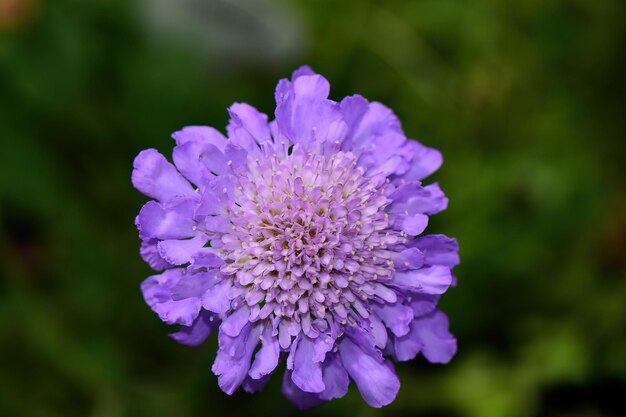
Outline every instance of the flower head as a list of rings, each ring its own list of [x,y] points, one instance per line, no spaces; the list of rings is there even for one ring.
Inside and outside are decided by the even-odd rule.
[[[136,220],[142,242],[141,255],[151,267],[163,273],[146,278],[141,287],[146,301],[165,323],[182,325],[172,338],[191,347],[203,343],[212,332],[218,331],[219,350],[212,368],[222,389],[230,395],[240,387],[249,392],[261,390],[282,359],[287,359],[282,391],[294,403],[303,409],[345,395],[352,379],[366,402],[376,408],[393,402],[401,385],[391,362],[412,360],[420,351],[429,362],[447,363],[456,352],[456,339],[449,333],[447,316],[436,308],[439,297],[455,282],[451,270],[458,262],[457,241],[442,235],[423,235],[429,216],[445,209],[448,201],[437,184],[423,185],[420,181],[439,168],[442,162],[441,153],[405,137],[397,118],[387,107],[357,95],[336,102],[328,99],[329,83],[305,66],[277,85],[275,121],[245,103],[229,107],[228,139],[211,127],[188,127],[174,134],[173,165],[154,149],[142,151],[135,160],[132,181],[137,190],[154,199],[143,206]]]

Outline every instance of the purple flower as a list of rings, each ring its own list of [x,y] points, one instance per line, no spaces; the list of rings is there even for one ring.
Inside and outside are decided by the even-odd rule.
[[[448,363],[456,351],[456,339],[449,333],[447,316],[436,308],[439,298],[455,282],[451,270],[459,262],[457,241],[442,235],[423,235],[429,216],[445,209],[448,201],[437,184],[423,185],[421,181],[440,167],[443,158],[438,151],[406,138],[396,116],[387,107],[355,95],[338,102],[328,100],[329,82],[305,66],[277,84],[275,120],[269,122],[268,117],[247,104],[236,103],[229,108],[228,138],[211,127],[187,127],[174,134],[173,165],[154,149],[143,150],[135,159],[132,180],[135,187],[153,200],[144,205],[136,219],[143,258],[160,274],[149,277],[141,286],[146,301],[165,323],[182,325],[171,337],[180,343],[192,346],[202,344],[213,331],[218,331],[219,350],[212,368],[222,389],[230,395],[240,387],[249,392],[261,390],[282,359],[287,360],[282,392],[297,406],[307,408],[345,395],[352,379],[369,406],[380,407],[393,402],[401,386],[392,361],[408,361],[420,353],[431,363]]]

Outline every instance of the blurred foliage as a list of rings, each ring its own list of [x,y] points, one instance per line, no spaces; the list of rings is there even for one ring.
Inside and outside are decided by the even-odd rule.
[[[402,119],[407,134],[442,150],[447,161],[436,177],[450,198],[450,209],[434,218],[428,230],[458,237],[462,251],[458,286],[442,300],[461,349],[448,367],[429,365],[422,359],[396,365],[403,383],[397,402],[381,411],[367,408],[353,387],[347,397],[311,411],[309,415],[509,417],[542,416],[624,416],[626,385],[626,121],[624,114],[626,51],[625,3],[618,0],[435,0],[403,1],[135,0],[0,0],[0,416],[126,416],[299,415],[281,395],[278,376],[261,395],[222,395],[210,370],[216,341],[195,350],[179,346],[165,336],[168,330],[144,304],[137,286],[151,272],[139,257],[134,218],[145,199],[130,186],[132,159],[142,148],[155,147],[168,155],[173,144],[167,135],[185,125],[204,124],[224,128],[232,101],[248,102],[272,114],[274,83],[305,62],[329,78],[334,99],[357,92],[391,106]]]

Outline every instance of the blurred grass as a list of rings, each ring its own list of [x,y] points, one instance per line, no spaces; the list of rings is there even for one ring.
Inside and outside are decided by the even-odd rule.
[[[458,269],[459,285],[442,300],[461,348],[449,367],[427,365],[423,359],[397,365],[403,384],[397,402],[382,411],[366,408],[355,389],[344,399],[311,411],[310,415],[519,417],[532,416],[626,416],[621,397],[626,390],[626,212],[624,86],[626,37],[624,3],[616,0],[546,0],[305,1],[97,0],[0,0],[0,416],[117,416],[296,415],[296,410],[279,395],[279,377],[261,395],[221,394],[210,371],[216,340],[196,350],[178,346],[166,337],[167,330],[143,303],[137,285],[151,272],[139,257],[133,218],[144,200],[130,185],[131,160],[139,150],[152,146],[170,154],[170,133],[185,125],[205,124],[223,128],[227,122],[226,107],[235,101],[249,102],[271,115],[275,82],[305,62],[329,78],[334,99],[357,92],[391,106],[401,118],[407,134],[442,150],[447,161],[436,177],[450,198],[450,209],[434,218],[429,230],[458,237],[463,261]]]

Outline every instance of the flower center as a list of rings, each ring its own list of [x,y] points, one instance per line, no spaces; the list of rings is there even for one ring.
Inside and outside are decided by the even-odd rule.
[[[322,321],[327,314],[333,315],[338,323],[345,323],[353,315],[368,316],[367,304],[361,301],[380,295],[384,287],[377,282],[390,279],[393,273],[392,246],[405,241],[400,232],[389,229],[389,218],[384,209],[391,201],[384,195],[387,188],[377,180],[364,176],[363,170],[357,166],[357,155],[341,152],[328,156],[296,148],[291,155],[274,155],[249,162],[247,173],[238,177],[237,191],[230,208],[232,231],[222,236],[220,252],[227,262],[224,272],[231,275],[236,291],[232,298],[241,297],[262,318],[271,316],[294,318],[296,322],[308,327],[313,323],[323,327]]]

